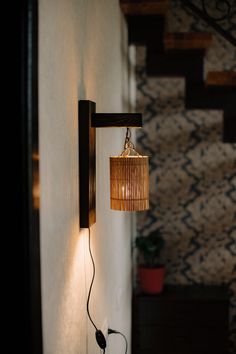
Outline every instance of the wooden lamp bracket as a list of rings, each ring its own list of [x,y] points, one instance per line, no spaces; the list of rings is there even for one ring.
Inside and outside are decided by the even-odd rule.
[[[79,103],[79,177],[80,181],[79,185],[80,215],[80,228],[88,228],[96,222],[96,139],[95,128],[108,127],[142,127],[142,114],[138,113],[96,113],[96,103],[88,100],[80,100]]]

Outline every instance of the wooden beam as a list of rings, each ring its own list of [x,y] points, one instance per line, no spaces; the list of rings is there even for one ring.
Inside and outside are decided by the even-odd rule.
[[[165,15],[167,12],[169,8],[169,0],[150,0],[152,1],[144,0],[121,0],[120,3],[121,8],[122,12],[126,15],[161,15]]]
[[[205,83],[207,87],[210,86],[214,86],[235,87],[236,85],[236,72],[229,71],[227,72],[209,72]]]
[[[174,33],[169,33],[165,34],[164,39],[164,43],[165,49],[206,49],[211,45],[212,41],[212,34],[205,32],[191,32],[187,33],[183,32],[178,32]]]
[[[96,128],[103,127],[135,127],[137,128],[142,127],[142,114],[140,113],[93,113],[92,116],[91,125]]]
[[[92,118],[92,114],[96,112],[96,106],[95,102],[90,101],[86,100],[79,100],[79,125],[78,123],[79,130],[79,190],[80,212],[80,228],[88,228],[93,225],[96,221],[96,141],[95,128],[91,125]]]

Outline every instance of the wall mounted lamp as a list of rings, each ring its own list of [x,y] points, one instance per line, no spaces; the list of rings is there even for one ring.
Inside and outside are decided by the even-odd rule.
[[[149,208],[149,186],[148,157],[140,155],[135,149],[134,145],[131,141],[131,136],[129,127],[142,127],[142,115],[139,113],[96,113],[96,103],[86,100],[79,100],[79,157],[80,179],[80,228],[88,228],[96,222],[96,153],[95,128],[108,127],[127,127],[127,131],[123,151],[119,156],[110,157],[110,203],[111,209],[127,211],[141,211]]]

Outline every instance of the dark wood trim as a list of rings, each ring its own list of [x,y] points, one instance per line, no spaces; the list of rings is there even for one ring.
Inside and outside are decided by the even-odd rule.
[[[100,127],[142,127],[142,114],[140,113],[93,113],[92,116],[92,126],[97,128]]]
[[[164,36],[164,41],[165,49],[207,49],[212,43],[213,37],[211,33],[203,32],[176,32],[172,33],[166,33]]]
[[[93,225],[96,221],[96,142],[95,129],[92,125],[92,114],[96,112],[96,105],[94,102],[86,100],[79,100],[79,116],[78,118],[79,122],[78,127],[79,125],[79,186],[80,214],[80,228],[88,228]]]
[[[21,49],[20,64],[21,74],[20,81],[21,87],[20,110],[20,133],[21,155],[20,159],[21,173],[19,195],[20,205],[20,222],[22,234],[21,245],[23,252],[23,270],[24,268],[22,283],[24,280],[24,322],[22,326],[24,334],[23,339],[18,347],[18,351],[27,354],[41,354],[43,350],[42,347],[42,327],[41,304],[41,285],[40,262],[39,203],[39,144],[38,121],[38,0],[21,0]]]
[[[226,71],[224,72],[208,72],[207,77],[205,82],[206,86],[218,86],[227,88],[228,87],[232,87],[230,88],[236,87],[236,72],[230,71]]]
[[[165,15],[167,12],[169,8],[169,1],[167,0],[158,0],[146,1],[148,0],[141,1],[125,0],[121,0],[120,3],[121,8],[122,12],[126,15],[149,15],[158,14]]]

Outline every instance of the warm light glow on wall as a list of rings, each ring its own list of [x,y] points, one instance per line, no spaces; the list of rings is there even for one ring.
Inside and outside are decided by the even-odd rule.
[[[40,201],[40,197],[39,178],[39,154],[33,153],[32,159],[34,167],[33,170],[33,184],[32,188],[33,204],[34,209],[38,210],[39,208]]]

